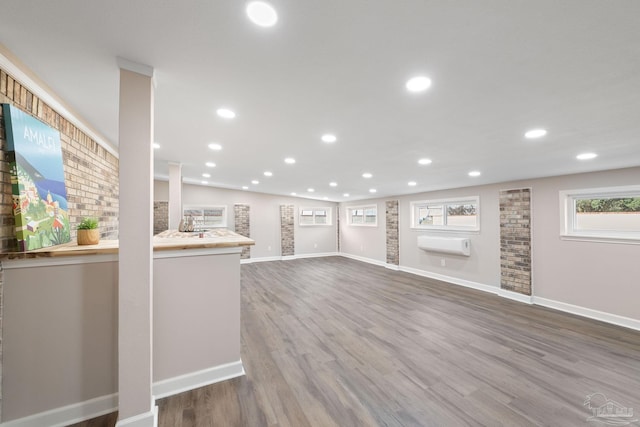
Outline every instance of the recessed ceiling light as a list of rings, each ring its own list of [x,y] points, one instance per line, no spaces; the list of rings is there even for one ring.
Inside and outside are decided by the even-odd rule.
[[[250,188],[247,186],[242,186],[243,191],[244,190],[248,190]]]
[[[408,184],[410,186],[416,186],[417,184],[417,182],[413,181],[409,181]]]
[[[153,145],[152,145],[154,149],[158,149],[160,148],[160,144],[156,142],[157,143],[153,143]]]
[[[345,193],[344,192],[343,197],[350,197],[350,194],[349,193]]]
[[[291,196],[295,196],[298,194],[296,192],[292,192],[291,194],[290,192]]]
[[[332,187],[337,187],[338,183],[337,185],[337,182],[331,182],[328,184]]]
[[[208,184],[208,181],[204,180],[200,182],[203,184]]]
[[[206,162],[205,164],[207,167],[212,168],[216,167],[216,164],[213,162]]]
[[[371,173],[365,172],[367,173],[363,173],[362,176],[364,178],[372,178],[373,175]]]
[[[596,158],[598,155],[595,153],[582,153],[578,155],[575,157],[579,160],[590,160]]]
[[[428,77],[424,76],[416,76],[409,79],[406,83],[406,88],[408,91],[416,93],[426,91],[431,85],[431,81]]]
[[[540,138],[546,135],[547,131],[544,129],[533,129],[528,131],[527,131],[524,136],[528,139],[533,139]]]
[[[297,161],[293,158],[289,157],[284,159],[285,163],[290,164],[295,164],[296,162]]]
[[[208,173],[204,173],[203,172],[202,177],[206,178],[210,178],[212,176]]]
[[[323,142],[328,143],[333,143],[337,141],[337,137],[335,135],[331,134],[326,134],[321,137],[321,138]]]
[[[376,193],[377,191],[377,190],[373,188],[368,190],[370,191],[368,192],[372,193]]]
[[[219,151],[223,148],[222,147],[220,144],[216,143],[210,143],[209,145],[208,143],[208,148],[215,151]]]
[[[316,191],[312,188],[308,188],[307,191],[309,192],[313,192]]]
[[[422,158],[418,160],[418,163],[421,165],[428,165],[432,163],[432,160],[428,158]]]
[[[264,176],[269,177],[273,176],[273,173],[269,171],[265,171],[264,174]]]
[[[255,185],[258,185],[259,183],[259,181],[257,180],[252,180],[251,183]]]
[[[481,175],[481,172],[479,171],[472,171],[467,174],[471,177],[477,177]]]
[[[218,116],[219,116],[226,119],[232,119],[236,117],[236,116],[235,112],[229,109],[225,108],[219,108],[216,112]]]
[[[246,8],[246,12],[250,20],[255,24],[259,26],[266,27],[270,27],[276,24],[278,18],[277,13],[273,7],[269,4],[265,2],[259,1],[253,1],[248,4]]]

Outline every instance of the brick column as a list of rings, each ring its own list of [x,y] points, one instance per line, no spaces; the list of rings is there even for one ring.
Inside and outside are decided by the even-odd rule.
[[[507,290],[531,296],[531,230],[530,226],[531,212],[531,188],[524,189],[504,190],[500,191],[500,247],[501,269],[501,288]]]
[[[235,222],[235,232],[241,235],[246,237],[250,237],[250,206],[242,204],[237,204],[234,206]],[[241,259],[250,259],[250,246],[242,246]]]
[[[182,202],[182,163],[170,162],[168,163],[169,171],[169,186],[168,221],[168,229],[177,230],[183,217]]]
[[[169,201],[154,201],[153,209],[154,209],[154,220],[153,231],[154,235],[160,233],[169,229]]]
[[[295,255],[295,247],[294,224],[294,205],[280,205],[280,216],[281,238],[281,256],[291,256]]]
[[[398,203],[397,199],[392,201],[386,201],[386,259],[387,264],[395,265],[399,265],[399,239],[398,216]]]
[[[336,226],[337,234],[336,239],[337,237],[336,247],[338,254],[340,251],[340,206],[336,206]]]

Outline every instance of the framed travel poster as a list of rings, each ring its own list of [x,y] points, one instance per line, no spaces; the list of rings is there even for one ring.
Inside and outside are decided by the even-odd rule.
[[[62,152],[59,132],[37,119],[9,104],[2,104],[9,155],[13,200],[13,207],[19,251],[28,251],[70,242],[70,230],[66,189],[64,175]]]

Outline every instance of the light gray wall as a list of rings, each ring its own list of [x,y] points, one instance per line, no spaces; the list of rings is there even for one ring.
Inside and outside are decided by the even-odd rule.
[[[153,381],[156,382],[198,372],[240,360],[240,254],[220,254],[216,255],[170,258],[158,258],[154,260],[154,292],[153,299],[154,315],[153,342]]]
[[[433,192],[401,197],[399,201],[400,265],[491,286],[500,287],[499,220],[499,190],[503,187],[499,185],[483,187],[470,187],[444,191]],[[479,196],[480,202],[480,232],[455,232],[429,231],[410,229],[411,213],[410,202],[421,200],[460,198],[469,196]],[[422,250],[417,247],[417,240],[419,235],[453,236],[470,238],[471,242],[471,256],[466,256],[435,253]],[[445,266],[441,266],[444,259]]]
[[[105,262],[58,266],[34,267],[4,270],[3,354],[2,367],[3,374],[2,419],[6,421],[112,394],[117,392],[117,296],[118,262]]]
[[[586,188],[632,185],[640,183],[640,167],[624,169],[455,189],[341,204],[341,211],[346,214],[346,208],[373,202],[378,204],[378,229],[373,230],[363,227],[348,227],[345,221],[341,226],[341,252],[385,262],[384,200],[399,199],[400,266],[429,272],[500,288],[499,190],[532,187],[532,275],[534,296],[549,299],[640,320],[640,287],[637,282],[640,275],[640,245],[565,241],[560,239],[559,191]],[[417,248],[417,237],[422,234],[443,235],[435,231],[418,231],[410,228],[411,215],[410,201],[454,198],[465,196],[480,196],[480,232],[454,233],[471,239],[471,257],[424,252]],[[440,265],[444,258],[445,266]]]
[[[371,199],[364,202],[361,201],[341,203],[340,211],[341,217],[340,224],[341,252],[359,257],[367,258],[384,263],[386,263],[386,232],[385,213],[386,209],[385,202],[386,199]],[[349,225],[348,218],[348,212],[349,208],[372,205],[377,205],[378,218],[376,227],[368,226],[356,226]]]
[[[308,254],[333,253],[337,251],[336,207],[338,203],[290,197],[270,195],[246,191],[242,191],[187,184],[183,184],[182,197],[184,205],[198,204],[213,205],[227,205],[227,214],[228,228],[234,229],[234,220],[233,205],[238,204],[246,204],[250,205],[251,231],[251,237],[257,243],[251,247],[251,258],[260,258],[281,256],[280,227],[280,205],[295,205],[295,255]],[[298,224],[299,209],[304,207],[329,207],[332,211],[332,224],[328,226],[302,226]],[[168,182],[155,180],[154,185],[154,201],[167,201],[169,196]]]
[[[532,211],[532,274],[534,295],[579,306],[640,320],[640,245],[600,243],[560,240],[559,190],[631,185],[640,184],[640,167],[619,170],[567,176],[533,181]]]

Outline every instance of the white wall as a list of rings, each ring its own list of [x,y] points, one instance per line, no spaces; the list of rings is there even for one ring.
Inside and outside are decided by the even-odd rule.
[[[500,265],[499,190],[515,187],[498,185],[497,186],[470,187],[458,189],[425,193],[418,195],[404,196],[399,198],[399,220],[400,264],[404,266],[491,286],[500,288]],[[480,232],[445,232],[417,230],[410,228],[411,214],[410,202],[420,200],[459,198],[468,196],[479,196],[480,204]],[[471,238],[471,256],[441,254],[422,250],[417,248],[417,239],[419,235],[457,236]],[[445,266],[441,266],[444,259]]]
[[[251,258],[281,257],[280,224],[280,205],[294,205],[296,214],[294,234],[295,234],[295,255],[330,253],[335,253],[337,249],[337,231],[335,218],[337,203],[292,197],[268,195],[260,193],[217,188],[206,186],[183,184],[182,199],[184,205],[227,205],[227,224],[229,229],[234,229],[234,204],[248,204],[250,208],[250,217],[251,237],[257,243],[251,247]],[[328,226],[298,226],[298,214],[301,207],[329,207],[332,211],[332,224]],[[167,201],[169,197],[169,189],[168,182],[155,180],[154,185],[154,201]]]
[[[385,200],[392,200],[393,198],[386,199],[372,199],[365,202],[361,201],[341,203],[340,210],[341,219],[340,220],[340,248],[341,252],[359,257],[363,257],[383,263],[386,263],[386,235],[385,212],[386,209]],[[349,208],[373,205],[374,203],[377,207],[378,217],[377,226],[355,226],[349,225],[348,218],[348,212]]]
[[[532,197],[533,203],[532,221],[533,239],[532,245],[533,255],[532,271],[535,295],[537,296],[635,319],[640,319],[640,245],[600,243],[560,240],[559,191],[578,189],[640,184],[640,168],[629,168],[619,170],[567,176],[535,181]]]
[[[28,265],[31,260],[3,261],[4,273],[3,293],[4,305],[3,317],[2,404],[2,421],[4,422],[110,395],[117,392],[118,338],[118,261],[93,263],[89,261],[72,265]]]
[[[532,189],[532,275],[534,296],[603,312],[640,320],[640,287],[637,282],[640,275],[640,245],[633,245],[566,241],[560,239],[559,191],[597,187],[632,185],[640,183],[640,167],[625,169],[495,184],[352,202],[340,203],[341,253],[369,259],[379,263],[386,263],[385,200],[399,200],[400,266],[480,284],[498,290],[500,286],[499,190],[528,187]],[[455,234],[471,238],[471,257],[424,252],[416,247],[419,234],[438,233],[410,229],[410,202],[417,200],[452,198],[465,196],[480,196],[480,232]],[[328,206],[335,208],[333,203],[200,186],[184,185],[183,198],[185,204],[201,203],[226,204],[229,208],[229,225],[233,229],[233,204],[239,203],[251,204],[251,233],[257,244],[252,250],[252,258],[280,256],[279,209],[280,204],[294,204],[297,210],[301,207]],[[331,253],[336,251],[335,216],[331,227],[301,227],[296,224],[296,254]],[[347,208],[375,203],[378,208],[378,227],[363,227],[349,226],[347,220]],[[155,181],[155,200],[168,200],[168,183]]]
[[[586,188],[631,185],[640,183],[640,167],[521,181],[432,192],[341,204],[340,210],[345,216],[347,207],[366,204],[372,202],[378,204],[378,228],[350,227],[344,220],[341,224],[341,252],[364,257],[383,263],[386,258],[385,216],[384,201],[398,199],[399,204],[400,266],[473,282],[498,289],[500,284],[499,190],[532,187],[532,275],[534,296],[603,312],[640,320],[640,282],[640,245],[566,241],[560,239],[559,191]],[[471,257],[430,253],[417,249],[417,237],[421,234],[443,234],[436,232],[410,229],[410,202],[418,200],[453,198],[464,196],[480,196],[480,232],[455,234],[471,238]],[[445,266],[440,265],[444,258]]]

